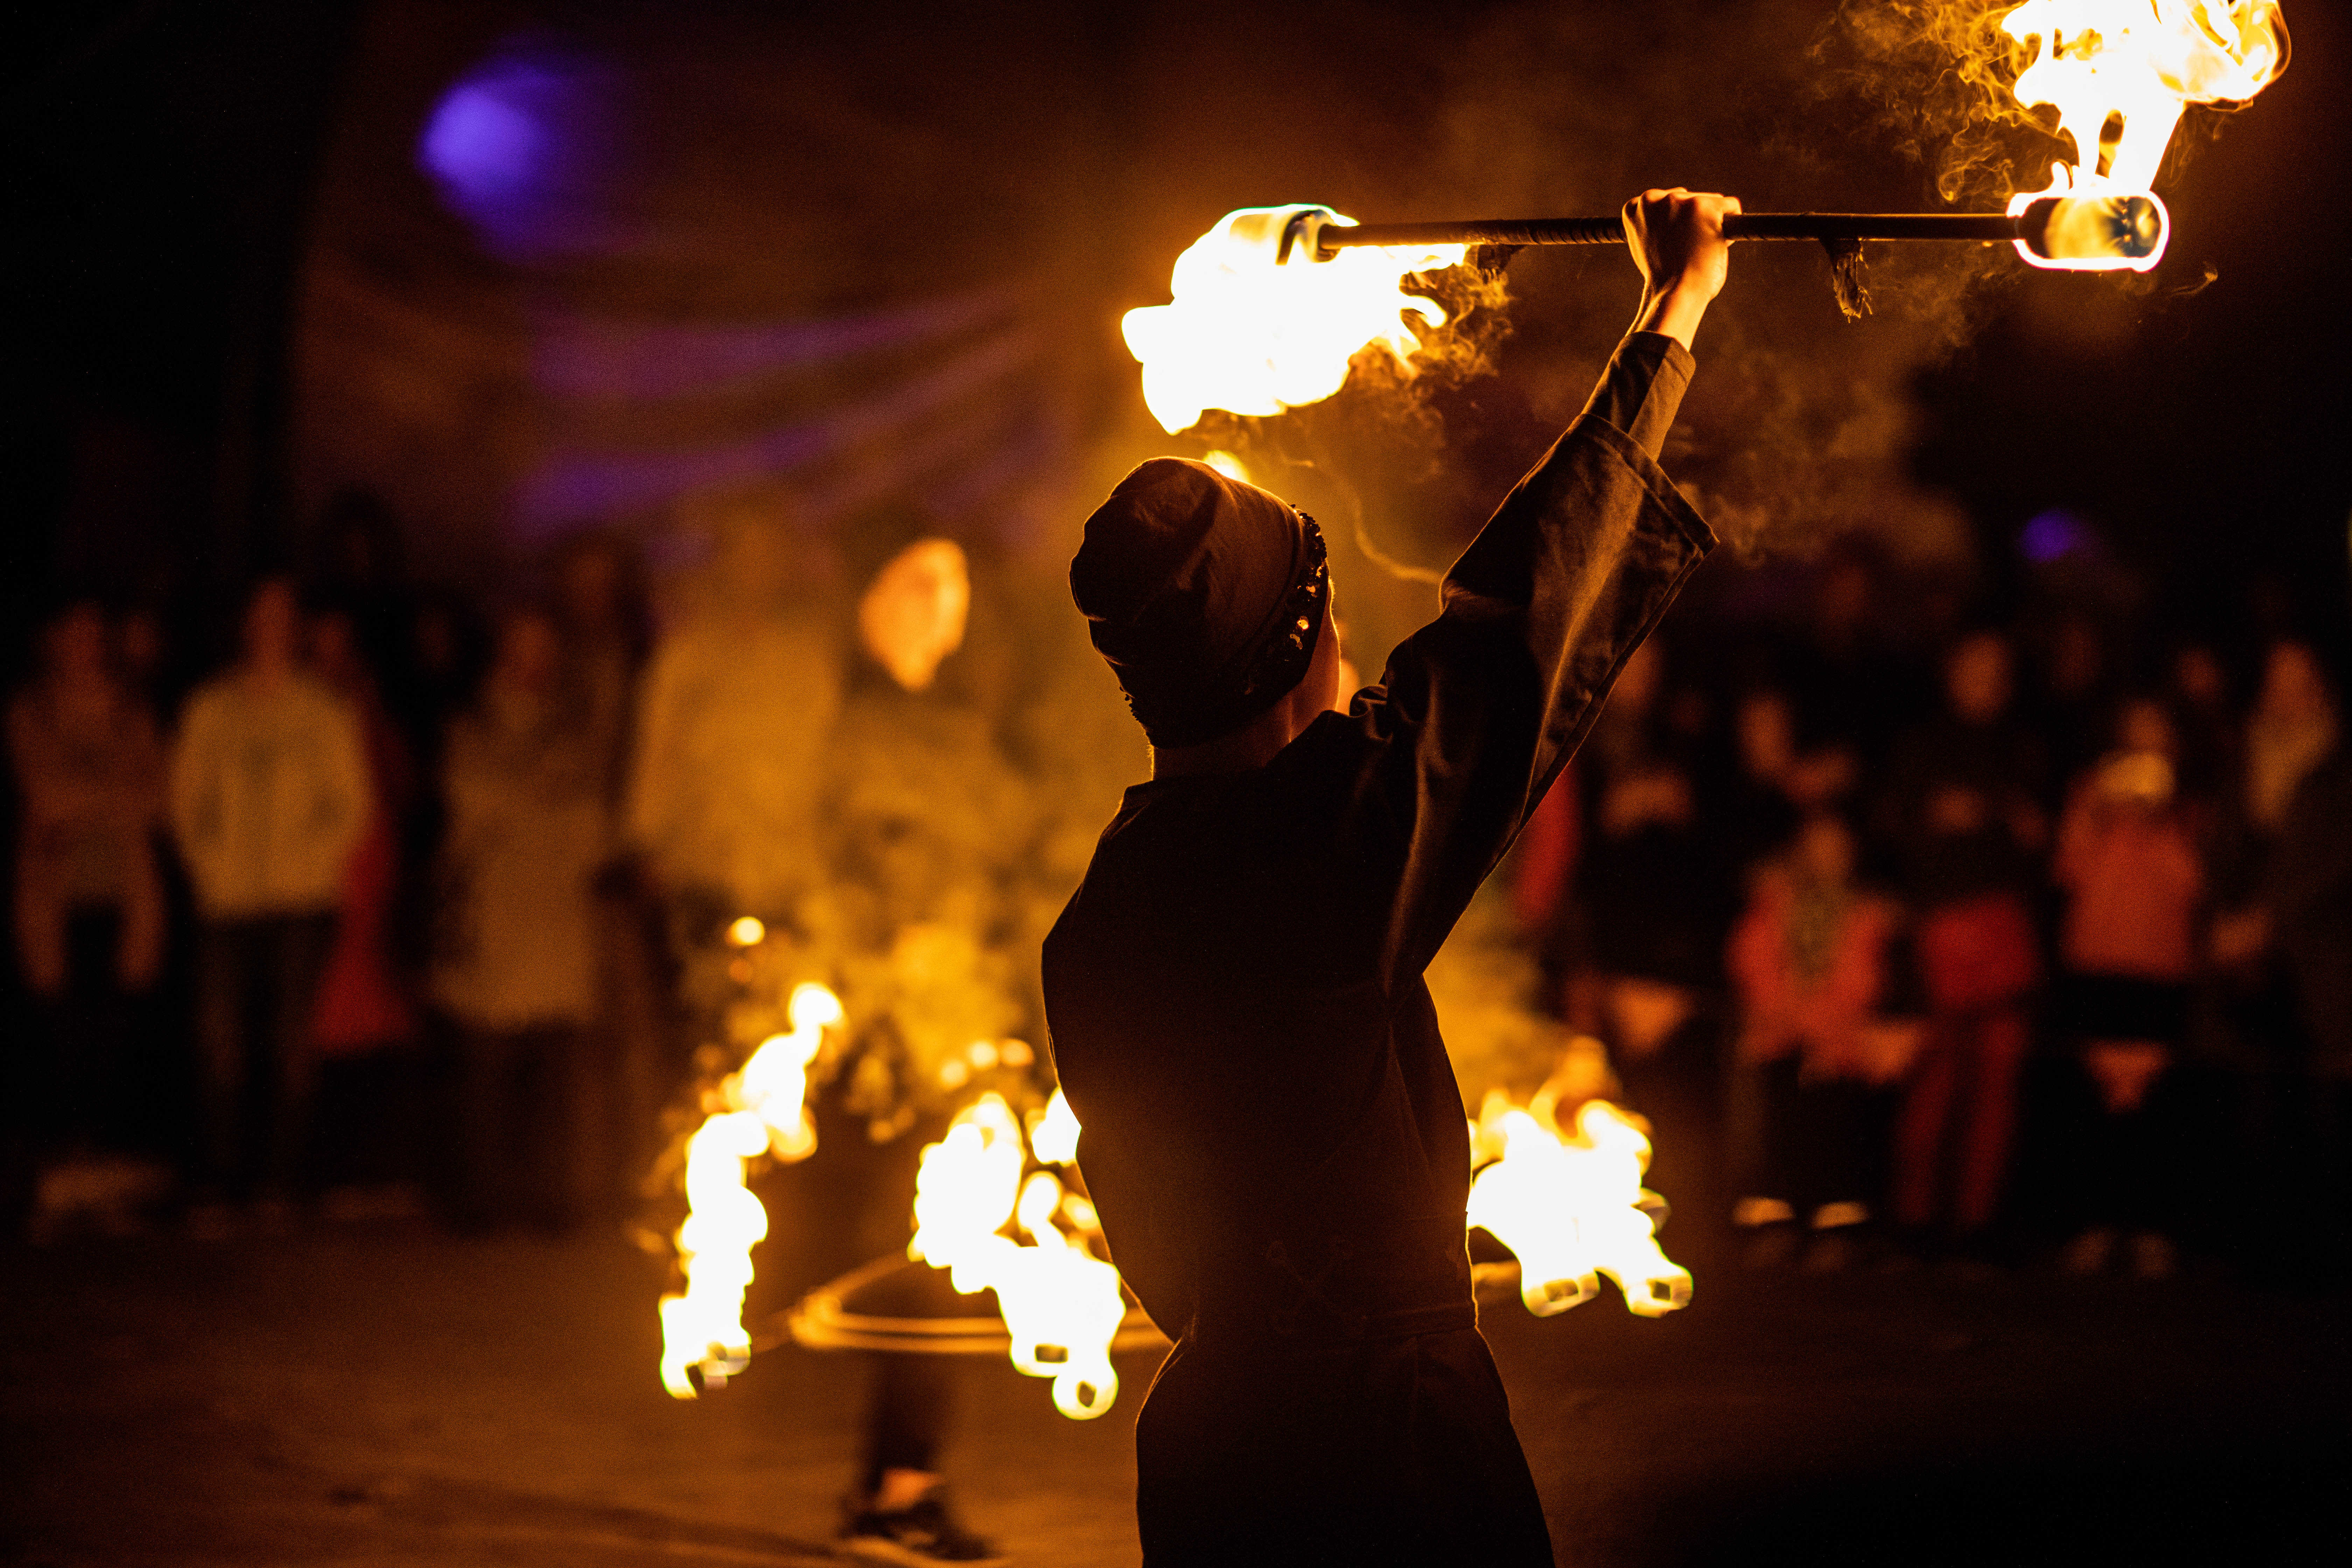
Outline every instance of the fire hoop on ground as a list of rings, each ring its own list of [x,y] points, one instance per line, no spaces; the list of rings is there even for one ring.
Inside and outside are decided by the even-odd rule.
[[[929,1264],[886,1255],[814,1289],[777,1319],[777,1343],[785,1336],[809,1349],[825,1352],[853,1350],[1005,1358],[1012,1350],[1012,1337],[999,1310],[992,1289],[971,1297],[976,1310],[970,1316],[932,1317],[878,1310],[869,1298],[886,1292],[888,1285],[908,1271],[930,1272]],[[1166,1346],[1171,1343],[1139,1305],[1130,1303],[1109,1346],[1113,1352]]]

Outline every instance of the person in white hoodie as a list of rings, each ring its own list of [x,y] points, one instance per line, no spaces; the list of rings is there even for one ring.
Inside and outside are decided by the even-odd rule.
[[[298,664],[299,610],[290,582],[270,578],[256,588],[245,611],[242,658],[190,697],[171,764],[170,801],[173,827],[194,884],[199,923],[198,957],[202,1198],[206,1208],[242,1190],[272,1208],[290,1201],[299,1177],[316,1065],[309,1027],[318,980],[331,940],[346,866],[370,818],[371,788],[359,721],[345,700]]]

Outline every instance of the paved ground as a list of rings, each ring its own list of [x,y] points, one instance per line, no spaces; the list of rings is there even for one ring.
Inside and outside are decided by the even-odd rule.
[[[0,1556],[25,1564],[744,1564],[821,1563],[852,1447],[861,1371],[852,1361],[782,1349],[701,1403],[671,1402],[655,1381],[656,1265],[619,1241],[466,1241],[394,1223],[215,1244],[152,1238],[91,1241],[0,1258],[0,1366],[6,1426]],[[2250,1559],[2264,1541],[2294,1542],[2295,1559],[2341,1560],[2347,1358],[2344,1300],[2265,1294],[2218,1281],[2066,1283],[2028,1274],[1752,1275],[1702,1266],[1696,1304],[1678,1320],[1636,1321],[1608,1301],[1539,1323],[1511,1304],[1486,1313],[1565,1563],[1651,1564],[1795,1556],[1853,1562],[1955,1561],[1978,1555]],[[1092,1425],[1054,1415],[1044,1387],[995,1364],[969,1363],[952,1468],[971,1514],[1031,1564],[1129,1564],[1129,1420],[1150,1373],[1150,1356],[1129,1360],[1119,1408]]]

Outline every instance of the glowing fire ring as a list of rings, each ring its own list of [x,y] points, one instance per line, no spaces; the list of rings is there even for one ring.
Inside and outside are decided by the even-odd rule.
[[[903,1270],[929,1269],[928,1263],[886,1255],[810,1291],[778,1320],[784,1333],[803,1347],[819,1351],[861,1350],[908,1353],[1006,1357],[1012,1349],[1012,1337],[997,1311],[993,1290],[975,1293],[971,1299],[977,1310],[972,1316],[932,1317],[880,1314],[856,1310],[855,1298]],[[1162,1347],[1171,1343],[1139,1306],[1131,1304],[1109,1346],[1114,1351]]]

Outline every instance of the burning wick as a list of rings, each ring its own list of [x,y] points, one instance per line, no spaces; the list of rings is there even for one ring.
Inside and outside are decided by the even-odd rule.
[[[2278,6],[2268,0],[2028,0],[2001,17],[2002,32],[2034,49],[2034,58],[2012,86],[2018,105],[2029,110],[2046,105],[2058,110],[2060,132],[2074,142],[2075,163],[2053,163],[2048,186],[2012,197],[2009,211],[2021,217],[2018,254],[2036,266],[2074,270],[2111,268],[2112,238],[2104,204],[2146,201],[2163,212],[2151,189],[2172,133],[2189,104],[2242,107],[2277,77],[2288,58],[2289,40]],[[2147,250],[2120,265],[2145,271],[2160,260],[2166,238],[2160,223]],[[2061,198],[2037,242],[2026,234],[2023,217],[2053,197]],[[2137,232],[2142,222],[2134,215],[2113,226]]]
[[[817,1139],[805,1105],[806,1069],[822,1044],[824,1028],[839,1026],[845,1015],[837,996],[819,984],[802,984],[793,990],[786,1008],[793,1030],[766,1039],[738,1072],[726,1078],[705,1100],[706,1120],[687,1143],[684,1184],[690,1213],[674,1237],[688,1289],[659,1302],[664,1338],[660,1376],[674,1398],[696,1398],[698,1371],[704,1386],[720,1387],[749,1363],[751,1343],[740,1320],[744,1293],[753,1276],[750,1251],[767,1235],[768,1215],[745,1184],[751,1162],[766,1155],[794,1163],[814,1152]]]
[[[1519,1258],[1521,1300],[1538,1317],[1554,1316],[1597,1296],[1601,1275],[1617,1283],[1629,1310],[1644,1317],[1660,1317],[1689,1304],[1691,1274],[1666,1258],[1656,1242],[1654,1215],[1664,1203],[1641,1185],[1652,1152],[1647,1136],[1615,1106],[1603,1100],[1589,1100],[1576,1112],[1574,1135],[1563,1139],[1542,1096],[1528,1110],[1512,1108],[1499,1091],[1492,1091],[1473,1128],[1474,1150],[1500,1152],[1475,1178],[1468,1203],[1467,1224],[1486,1230]]]
[[[1444,325],[1448,313],[1433,300],[1404,292],[1399,283],[1408,274],[1442,270],[1464,260],[1463,244],[1415,244],[1360,249],[1335,258],[1329,269],[1285,268],[1281,263],[1293,224],[1307,213],[1339,225],[1350,221],[1318,206],[1245,208],[1228,214],[1178,258],[1171,281],[1171,303],[1129,310],[1121,324],[1130,352],[1143,366],[1144,398],[1158,421],[1171,433],[1189,427],[1210,407],[1265,416],[1328,398],[1345,384],[1352,357],[1370,347],[1383,350],[1406,372],[1421,342],[1410,316],[1427,328]]]
[[[1065,1190],[1057,1176],[1041,1169],[1025,1177],[1022,1129],[1003,1100],[992,1091],[958,1114],[942,1140],[922,1152],[909,1258],[950,1269],[950,1281],[961,1294],[993,1289],[1011,1340],[1012,1363],[1026,1376],[1051,1378],[1055,1407],[1071,1419],[1091,1419],[1111,1408],[1119,1384],[1108,1352],[1127,1311],[1117,1269],[1091,1255],[1087,1239],[1100,1230],[1091,1205]],[[1066,1165],[1075,1160],[1079,1126],[1059,1089],[1030,1129],[1029,1149],[1041,1163]],[[1003,1234],[1009,1223],[1029,1240],[1024,1244]]]
[[[2273,0],[2027,0],[2001,16],[2001,30],[2032,53],[2012,87],[2020,108],[2054,107],[2076,160],[2054,163],[2045,188],[2014,195],[2002,214],[1757,213],[1729,216],[1724,232],[1736,239],[1824,241],[1837,260],[1840,304],[1851,318],[1865,310],[1856,247],[1864,240],[2009,241],[2024,262],[2046,270],[2150,270],[2168,245],[2169,216],[2151,188],[2174,128],[2189,104],[2234,109],[2249,101],[2286,67],[2291,45]],[[1177,260],[1170,305],[1130,310],[1123,322],[1151,412],[1171,433],[1192,426],[1209,407],[1261,416],[1328,398],[1345,383],[1353,355],[1377,346],[1410,374],[1421,342],[1408,315],[1433,328],[1446,320],[1435,302],[1400,289],[1403,278],[1463,263],[1472,245],[1493,247],[1479,261],[1491,268],[1520,245],[1622,244],[1618,216],[1362,225],[1320,205],[1244,208],[1226,216]]]

